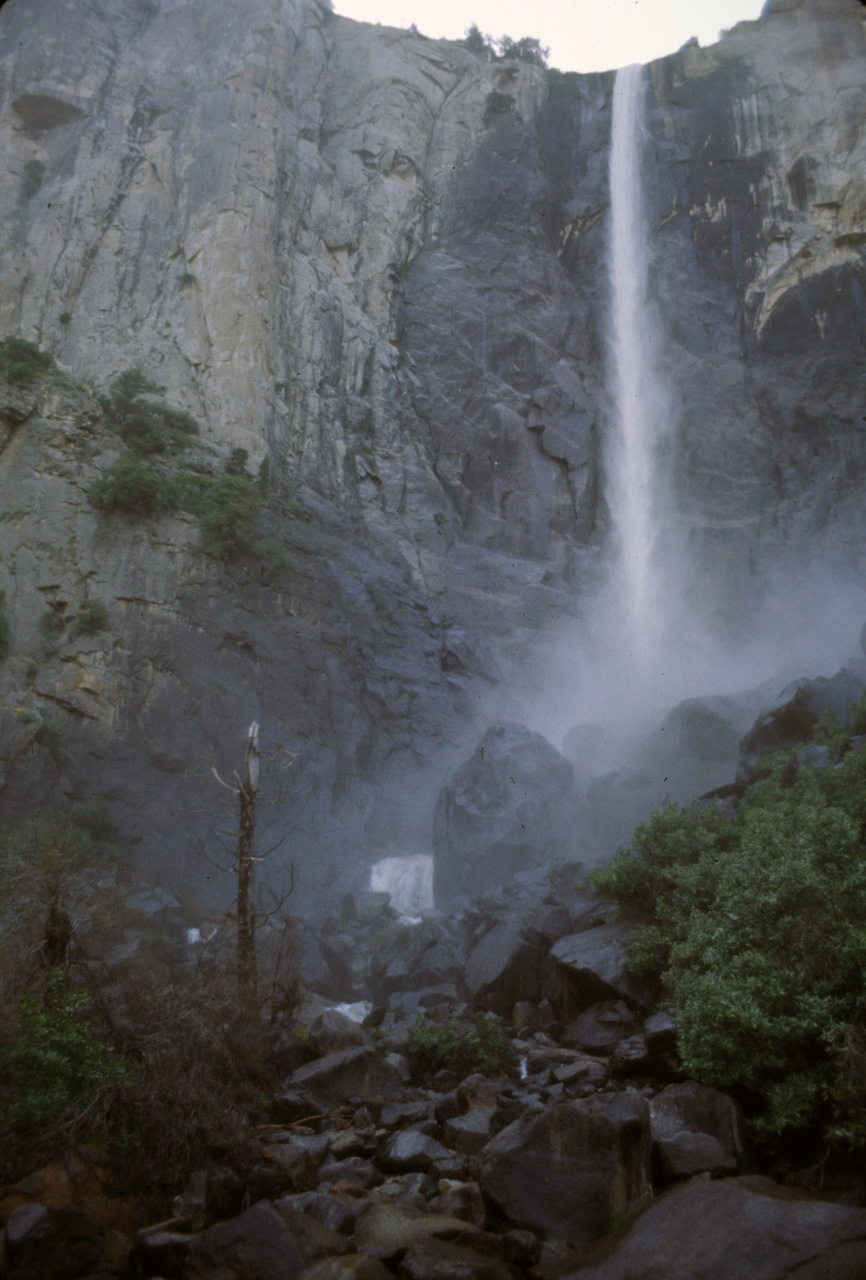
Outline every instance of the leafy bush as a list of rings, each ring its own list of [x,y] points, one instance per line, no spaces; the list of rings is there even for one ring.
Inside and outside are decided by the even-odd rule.
[[[65,310],[61,312],[58,318],[60,324],[66,325],[70,323],[73,317],[71,311]]]
[[[54,361],[51,355],[42,351],[33,343],[19,337],[10,336],[0,341],[0,373],[10,385],[25,388],[31,386],[39,376],[53,368]]]
[[[503,93],[497,90],[492,90],[487,96],[485,102],[485,109],[483,118],[485,125],[499,115],[512,112],[515,106],[515,99],[511,95]]]
[[[235,476],[243,476],[247,474],[247,465],[249,457],[248,451],[241,447],[236,447],[231,450],[231,453],[225,465],[225,474]]]
[[[38,624],[40,634],[44,642],[51,647],[64,631],[64,618],[59,612],[49,607],[43,611]]]
[[[249,547],[254,536],[260,508],[260,498],[257,488],[247,475],[227,475],[209,479],[200,488],[191,508],[198,519],[204,534],[206,547],[214,554],[223,559],[241,549]]]
[[[477,1017],[474,1025],[467,1024],[454,1017],[446,1023],[434,1023],[421,1014],[409,1029],[407,1037],[407,1053],[414,1076],[423,1081],[429,1081],[439,1070],[448,1069],[462,1077],[475,1072],[494,1075],[501,1072],[514,1062],[516,1055],[513,1044],[495,1020],[481,1016]]]
[[[91,485],[87,495],[94,506],[109,513],[122,513],[139,516],[155,515],[172,508],[170,491],[163,477],[134,453],[126,453],[116,460],[108,470]]]
[[[549,48],[543,47],[537,39],[528,37],[522,38],[516,41],[507,36],[503,36],[496,42],[500,57],[505,60],[515,60],[542,67],[546,66]]]
[[[173,453],[188,446],[200,430],[197,423],[187,411],[174,409],[160,401],[143,398],[160,392],[164,389],[147,379],[139,369],[131,369],[118,376],[109,388],[109,396],[102,402],[115,428],[129,448],[144,456]]]
[[[734,821],[727,822],[716,809],[670,807],[637,829],[632,845],[592,878],[598,892],[616,897],[643,922],[631,945],[632,964],[666,983],[677,1007],[680,1051],[688,1073],[709,1084],[742,1091],[756,1112],[754,1123],[757,1136],[767,1141],[791,1131],[817,1126],[866,1145],[866,1077],[862,1052],[866,1029],[866,861],[862,853],[866,827],[866,753],[848,754],[840,767],[817,772],[803,767],[784,782],[773,776],[753,787]]]
[[[128,1075],[125,1065],[107,1054],[105,1045],[93,1037],[90,1022],[83,1016],[93,1002],[85,992],[72,990],[66,973],[58,968],[50,976],[43,1002],[29,992],[22,997],[17,1012],[18,1037],[5,1051],[6,1080],[5,1089],[7,1114],[12,1123],[26,1127],[35,1125],[52,1126],[71,1117],[79,1109],[92,1106],[102,1091],[120,1083]]]
[[[72,630],[72,637],[92,635],[108,628],[110,621],[107,608],[102,599],[86,597],[82,602]]]
[[[11,646],[11,631],[5,608],[6,604],[6,591],[0,591],[0,661],[4,660],[8,657]]]

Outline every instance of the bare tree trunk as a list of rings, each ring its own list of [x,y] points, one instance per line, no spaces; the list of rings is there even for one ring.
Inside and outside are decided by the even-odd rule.
[[[238,790],[239,800],[237,965],[238,990],[242,999],[257,1000],[257,967],[254,910],[254,850],[256,801],[259,772],[258,725],[254,721],[249,728],[245,775]]]

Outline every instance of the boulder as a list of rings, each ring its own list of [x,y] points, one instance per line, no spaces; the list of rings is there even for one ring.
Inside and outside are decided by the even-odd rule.
[[[214,1225],[197,1237],[189,1249],[191,1258],[205,1263],[222,1262],[244,1267],[251,1280],[297,1280],[304,1268],[304,1262],[293,1234],[278,1211],[268,1201],[260,1201],[252,1206],[237,1218]]]
[[[323,1111],[356,1098],[368,1099],[373,1098],[396,1100],[405,1098],[405,1087],[397,1072],[369,1047],[361,1046],[332,1052],[296,1070],[288,1081],[288,1094],[304,1089]]]
[[[612,1052],[619,1041],[632,1033],[636,1025],[635,1013],[621,1000],[606,1000],[597,1002],[578,1016],[576,1020],[567,1027],[560,1038],[561,1043],[566,1046],[592,1053],[605,1054]]]
[[[581,1258],[573,1270],[557,1269],[560,1280],[701,1280],[839,1280],[866,1275],[866,1210],[800,1197],[762,1177],[739,1177],[713,1181],[697,1179],[668,1192],[647,1208],[619,1240],[605,1243]]]
[[[422,1211],[392,1204],[374,1204],[364,1208],[355,1225],[355,1241],[358,1249],[377,1256],[388,1257],[418,1241],[437,1235],[473,1231],[473,1227],[462,1218]]]
[[[599,1001],[623,999],[631,1003],[642,1004],[643,992],[628,975],[626,955],[626,942],[632,928],[627,922],[597,925],[582,932],[564,936],[552,947],[550,953],[555,965],[548,981],[547,995],[560,1020],[569,1022],[580,1013]]]
[[[651,1196],[649,1109],[645,1100],[632,1090],[614,1094],[599,1094],[591,1099],[528,1111],[494,1138],[481,1153],[479,1182],[488,1197],[511,1222],[582,1247],[606,1232],[615,1218],[632,1212]]]
[[[315,1021],[311,1029],[312,1037],[319,1052],[323,1054],[363,1045],[371,1045],[370,1037],[359,1024],[337,1009],[329,1008],[324,1010]]]
[[[827,726],[837,720],[843,727],[847,726],[852,708],[863,698],[864,680],[862,670],[843,669],[830,678],[802,679],[786,687],[775,702],[760,714],[741,742],[737,777],[739,781],[747,781],[763,756],[778,750],[785,750],[807,741],[819,725]]]
[[[505,1260],[487,1256],[467,1247],[433,1238],[413,1242],[407,1250],[400,1262],[396,1272],[400,1280],[519,1280],[523,1273]]]
[[[414,1171],[427,1172],[443,1162],[452,1162],[452,1153],[434,1139],[416,1129],[405,1129],[396,1134],[387,1144],[382,1161],[384,1167],[395,1172],[410,1172]]]
[[[737,1104],[727,1095],[711,1087],[691,1080],[670,1086],[650,1101],[650,1117],[654,1159],[659,1180],[668,1182],[706,1172],[714,1176],[735,1173],[741,1168],[744,1155],[744,1122]]]
[[[349,1254],[343,1256],[323,1258],[305,1269],[300,1280],[392,1280],[392,1274],[380,1261],[365,1254]]]
[[[549,862],[573,847],[579,804],[571,764],[544,737],[517,723],[502,723],[488,729],[470,758],[457,769],[439,793],[434,820],[434,889],[437,903],[444,903],[461,893],[474,894],[499,885],[513,873]]]

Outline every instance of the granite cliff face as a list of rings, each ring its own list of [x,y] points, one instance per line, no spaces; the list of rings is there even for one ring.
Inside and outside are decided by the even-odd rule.
[[[604,444],[611,414],[604,386],[607,168],[613,76],[560,75],[526,63],[491,61],[460,45],[338,19],[312,0],[102,0],[67,6],[56,0],[9,0],[0,15],[0,143],[7,180],[0,188],[0,332],[38,341],[70,376],[20,391],[0,385],[0,579],[13,631],[12,657],[2,664],[4,808],[13,815],[60,792],[81,801],[103,794],[150,862],[191,877],[213,792],[210,765],[232,766],[249,719],[299,755],[268,823],[297,827],[284,850],[316,866],[310,890],[357,877],[373,852],[427,846],[441,762],[477,730],[487,704],[501,707],[536,636],[576,610],[605,545]],[[853,0],[777,4],[706,51],[693,44],[652,66],[648,102],[656,280],[678,405],[677,508],[718,597],[740,597],[756,569],[819,538],[826,556],[856,565],[863,534],[866,203],[866,43],[862,7]],[[273,495],[264,530],[286,546],[289,566],[275,574],[244,557],[226,567],[202,553],[192,519],[100,522],[86,490],[119,450],[91,392],[136,365],[197,418],[214,469],[238,446],[271,465]],[[74,639],[71,625],[86,595],[107,601],[111,630]],[[65,624],[56,652],[44,656],[38,621],[48,608]],[[38,727],[56,721],[64,746],[51,754]]]

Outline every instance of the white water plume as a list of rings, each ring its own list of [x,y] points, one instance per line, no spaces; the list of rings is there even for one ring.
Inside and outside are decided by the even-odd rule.
[[[660,319],[650,297],[650,247],[642,181],[643,124],[642,120],[643,66],[635,65],[620,69],[615,81],[609,175],[611,209],[608,254],[611,305],[609,381],[616,418],[607,456],[606,496],[613,525],[613,556],[609,576],[610,605],[619,613],[625,651],[638,680],[656,676],[672,604],[678,596],[672,567],[675,539],[671,510],[671,485],[663,450],[671,435],[673,408],[668,381],[661,371]]]

